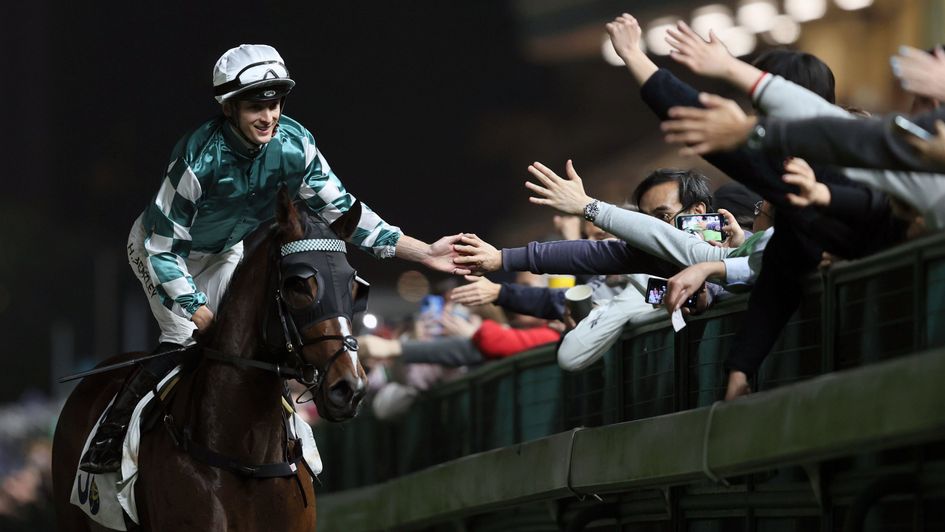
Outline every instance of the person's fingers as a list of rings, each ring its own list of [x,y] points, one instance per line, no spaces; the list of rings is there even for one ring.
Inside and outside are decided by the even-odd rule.
[[[552,192],[546,188],[540,186],[536,184],[529,181],[525,181],[525,187],[534,192],[543,196],[548,197],[552,196]]]
[[[538,168],[534,165],[530,165],[528,168],[529,173],[535,177],[538,181],[548,188],[553,188],[557,185],[545,172]]]
[[[474,246],[478,246],[484,242],[475,235],[473,234],[464,234],[459,241],[467,245]]]
[[[548,178],[553,181],[560,180],[562,179],[556,173],[546,166],[540,162],[536,161],[532,165],[541,172]]]
[[[665,137],[665,142],[669,144],[685,144],[691,147],[703,143],[705,140],[705,136],[703,132],[699,131],[682,131],[684,132],[668,134]]]
[[[569,178],[574,181],[579,182],[582,180],[574,168],[573,161],[569,158],[566,163],[566,172]]]
[[[699,94],[699,101],[708,108],[716,108],[725,106],[731,104],[735,104],[736,108],[737,106],[734,101],[714,94],[703,92]]]
[[[805,160],[801,158],[797,157],[792,157],[785,165],[786,169],[790,168],[793,173],[804,175],[806,174],[813,178],[813,170]]]
[[[549,206],[553,206],[554,202],[550,199],[544,198],[529,197],[528,200],[532,203],[538,205]]]
[[[941,139],[945,139],[945,123],[941,120],[936,120],[934,125],[937,135]],[[940,51],[940,48],[935,49]]]
[[[721,42],[714,31],[714,30],[710,29],[708,34],[709,38],[709,43],[713,44]]]
[[[710,245],[714,247],[718,247],[720,248],[725,247],[722,242],[711,240],[705,241]]]
[[[666,133],[681,133],[691,131],[701,131],[705,126],[706,122],[702,120],[689,118],[679,118],[662,122],[661,126],[661,130]]]
[[[679,149],[679,155],[684,157],[701,156],[711,153],[718,149],[720,149],[708,142],[704,142],[702,143],[694,144],[690,146],[686,146]]]
[[[801,196],[791,193],[787,193],[786,198],[791,205],[798,207],[805,207],[810,203],[807,199]]]
[[[483,278],[474,276],[468,276],[468,275],[464,278],[468,281],[475,283],[481,280]],[[465,285],[463,286],[467,286],[469,285]],[[459,287],[462,288],[464,287]]]
[[[810,191],[810,186],[809,180],[805,177],[800,175],[792,174],[787,174],[782,176],[782,179],[785,183],[799,187],[800,191],[805,194]]]
[[[738,225],[735,217],[729,210],[719,208],[718,211],[721,215],[722,214],[727,224],[723,226],[723,231],[727,226],[730,231],[734,231],[736,226]]]
[[[480,254],[482,250],[480,248],[473,246],[457,244],[453,246],[455,251],[468,255],[473,255]]]
[[[695,70],[697,66],[696,61],[689,56],[682,54],[675,50],[671,50],[669,55],[672,59],[686,67],[691,70]]]
[[[813,176],[807,173],[805,169],[801,165],[791,162],[785,165],[786,175],[790,175],[795,181],[799,181],[804,182],[813,180]],[[799,182],[794,184],[800,184]]]
[[[668,116],[675,119],[705,119],[709,112],[706,109],[694,107],[685,107],[677,106],[669,109]],[[666,125],[666,122],[662,123]]]
[[[910,136],[906,136],[905,138],[907,142],[921,154],[925,155],[929,151],[931,144],[924,140]]]
[[[464,268],[455,268],[452,271],[452,275],[463,276],[472,274],[472,270]]]
[[[705,42],[685,21],[681,20],[677,24],[677,28],[691,40],[697,43],[703,43]]]

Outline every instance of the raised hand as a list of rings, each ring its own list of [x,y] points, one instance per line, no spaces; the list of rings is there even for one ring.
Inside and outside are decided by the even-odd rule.
[[[479,275],[500,270],[502,266],[502,255],[500,251],[474,234],[462,234],[460,239],[451,247],[460,255],[452,259],[456,267],[475,275]]]
[[[639,84],[643,84],[658,70],[658,66],[649,59],[640,46],[642,31],[638,21],[628,13],[624,13],[605,26],[617,54],[624,62]]]
[[[786,198],[792,205],[803,208],[811,205],[818,206],[826,206],[830,204],[831,196],[829,189],[824,184],[817,181],[814,172],[805,160],[795,157],[788,160],[785,164],[786,173],[782,178],[785,183],[798,186],[799,194],[788,193]]]
[[[501,285],[492,282],[484,277],[479,277],[467,275],[465,278],[471,282],[453,289],[451,292],[451,298],[454,302],[469,306],[475,306],[489,304],[495,302],[498,298],[501,289]]]
[[[635,54],[643,53],[640,44],[642,34],[642,30],[637,20],[627,13],[624,13],[605,26],[614,47],[618,55],[626,62]]]
[[[757,118],[747,116],[741,108],[734,101],[710,94],[700,92],[699,99],[706,108],[674,107],[669,110],[670,119],[661,124],[662,131],[666,133],[665,142],[684,144],[687,146],[679,151],[681,155],[703,155],[709,153],[734,149],[746,141],[752,129],[757,123]]]
[[[912,93],[945,102],[945,51],[940,46],[935,48],[934,53],[930,54],[922,50],[903,45],[899,50],[899,55],[893,56],[890,61],[894,75],[899,79],[903,88]]]
[[[738,61],[728,50],[722,41],[710,29],[708,42],[697,34],[683,21],[678,21],[676,29],[667,30],[666,42],[674,49],[669,54],[674,60],[686,66],[696,74],[719,78],[727,78],[732,68],[733,63]]]
[[[582,180],[576,172],[570,159],[566,162],[566,169],[569,179],[564,179],[560,177],[540,162],[536,162],[528,167],[528,171],[540,182],[541,186],[526,180],[525,187],[536,193],[540,197],[530,197],[529,201],[535,204],[549,206],[554,208],[566,214],[577,215],[583,214],[584,207],[594,200],[585,194]]]

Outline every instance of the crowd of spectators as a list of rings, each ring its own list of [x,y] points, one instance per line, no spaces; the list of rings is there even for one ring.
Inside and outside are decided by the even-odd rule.
[[[462,369],[546,343],[556,343],[559,365],[568,372],[585,368],[600,358],[618,338],[624,326],[662,306],[677,324],[735,293],[750,292],[747,311],[726,360],[726,400],[751,393],[751,381],[801,300],[803,279],[818,268],[828,268],[835,260],[859,258],[942,228],[945,211],[945,113],[938,105],[945,97],[945,50],[903,48],[891,60],[893,73],[915,100],[907,115],[871,117],[869,112],[836,104],[834,75],[829,66],[813,54],[783,49],[768,50],[749,63],[732,56],[713,32],[704,39],[682,21],[666,33],[673,61],[701,77],[723,79],[750,98],[756,114],[748,114],[734,101],[698,91],[666,68],[659,68],[641,48],[641,27],[633,16],[624,13],[605,26],[613,45],[632,76],[644,103],[659,117],[666,142],[681,145],[680,154],[700,156],[736,181],[712,192],[710,180],[694,169],[657,168],[646,171],[643,181],[628,195],[633,203],[616,206],[591,197],[571,160],[560,173],[537,161],[529,166],[531,202],[555,209],[560,239],[500,250],[472,233],[456,245],[458,267],[471,269],[467,284],[442,292],[444,306],[436,315],[420,315],[412,333],[389,339],[371,335],[360,338],[367,362],[387,371],[373,403],[381,418],[401,414],[420,391]],[[563,288],[549,287],[548,274],[568,274],[589,287],[594,308],[585,316],[573,316]],[[499,271],[532,274],[513,283],[495,283],[482,276]],[[684,230],[683,217],[694,215],[713,231]],[[433,379],[411,375],[431,365],[437,369]],[[647,294],[664,296],[660,306],[647,299]],[[514,316],[505,323],[498,308]],[[403,373],[392,379],[391,366]],[[665,278],[665,287],[653,283]]]

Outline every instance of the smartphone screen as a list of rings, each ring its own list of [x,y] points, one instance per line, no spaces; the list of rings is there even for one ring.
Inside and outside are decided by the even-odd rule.
[[[667,280],[656,277],[649,277],[646,290],[646,302],[653,305],[662,305],[667,289]],[[684,306],[691,308],[696,308],[698,297],[698,292],[688,299]]]
[[[652,305],[661,305],[667,289],[667,281],[663,279],[651,277],[648,280],[646,292],[646,302]]]
[[[713,241],[720,242],[724,240],[724,234],[721,229],[724,223],[723,216],[718,213],[705,213],[707,214],[685,215],[677,215],[675,221],[677,228],[686,232],[697,236],[706,241]]]

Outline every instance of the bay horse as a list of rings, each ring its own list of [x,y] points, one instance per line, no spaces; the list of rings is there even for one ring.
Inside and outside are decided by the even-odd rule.
[[[355,230],[361,211],[360,202],[332,224],[293,204],[283,187],[277,198],[275,227],[260,227],[244,240],[244,258],[235,272],[211,328],[197,340],[201,353],[187,352],[197,367],[183,375],[164,406],[164,422],[141,434],[135,498],[141,531],[314,531],[316,519],[313,477],[307,466],[294,467],[295,475],[254,478],[245,473],[262,464],[287,464],[290,450],[298,461],[298,449],[291,449],[284,423],[283,396],[287,374],[308,384],[321,418],[336,422],[356,415],[366,386],[366,376],[357,356],[351,321],[359,302],[366,302],[366,289],[345,258],[343,241]],[[73,391],[60,414],[53,445],[53,492],[60,532],[105,530],[69,501],[78,463],[86,437],[126,376],[127,370],[88,376]],[[145,353],[129,353],[103,362],[109,364],[140,357]],[[182,434],[190,445],[181,446]],[[218,458],[209,461],[207,452]]]

